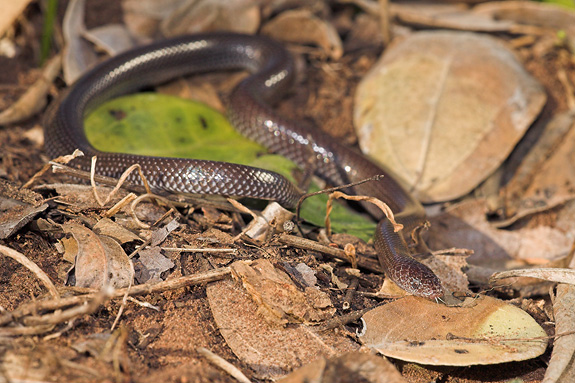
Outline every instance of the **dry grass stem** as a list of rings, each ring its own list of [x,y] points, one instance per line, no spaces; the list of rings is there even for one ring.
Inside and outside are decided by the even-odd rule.
[[[113,189],[107,196],[103,202],[102,200],[97,192],[97,189],[95,177],[95,172],[97,160],[97,156],[93,156],[91,160],[90,177],[90,182],[93,188],[94,197],[100,206],[105,206],[118,191],[126,181],[128,176],[134,171],[137,170],[142,181],[143,186],[148,194],[152,194],[150,188],[146,178],[143,173],[139,164],[134,164],[124,171],[117,181]]]
[[[333,200],[341,198],[343,199],[361,202],[369,202],[375,205],[382,210],[388,219],[390,220],[394,227],[394,231],[397,232],[403,229],[403,225],[396,222],[392,211],[390,207],[386,204],[380,200],[376,198],[367,196],[351,196],[346,194],[339,191],[335,191],[329,195],[326,207],[326,215],[325,224],[327,235],[331,237],[331,225],[329,217],[332,209],[333,204]]]

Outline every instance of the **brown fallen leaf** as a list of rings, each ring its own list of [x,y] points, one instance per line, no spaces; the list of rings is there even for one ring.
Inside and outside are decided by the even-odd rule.
[[[322,357],[294,371],[287,376],[279,380],[278,383],[318,383],[353,382],[376,383],[405,383],[407,382],[393,364],[386,359],[369,354],[357,352],[350,352],[334,358],[329,359]]]
[[[522,66],[511,51],[495,38],[472,33],[454,32],[417,32],[387,49],[379,61],[363,79],[358,87],[354,115],[356,131],[363,151],[391,168],[423,202],[450,200],[467,194],[496,169],[509,154],[544,105],[546,98],[543,88]]]
[[[535,227],[527,227],[512,231],[498,229],[490,224],[486,217],[488,210],[485,200],[469,200],[449,207],[442,214],[430,218],[431,224],[428,233],[427,243],[432,248],[448,248],[452,247],[473,249],[475,253],[468,258],[469,263],[500,270],[504,270],[511,267],[515,268],[528,262],[540,264],[548,261],[557,259],[567,254],[571,246],[572,240],[570,235],[575,229],[575,222],[568,216],[559,219],[554,227],[542,225]]]
[[[483,296],[475,298],[468,298],[462,307],[449,307],[416,297],[407,297],[371,310],[363,316],[365,328],[359,339],[366,345],[389,357],[429,365],[467,366],[474,365],[493,364],[531,359],[541,355],[547,348],[547,334],[527,313],[516,307],[491,297]]]
[[[575,362],[573,358],[575,350],[575,286],[564,284],[557,285],[556,293],[553,300],[553,311],[555,323],[555,335],[559,337],[554,340],[552,354],[542,383],[569,382],[575,380]]]
[[[313,14],[310,10],[305,8],[295,10],[282,12],[276,17],[265,24],[262,28],[262,33],[280,41],[289,42],[300,44],[313,44],[322,48],[326,56],[327,56],[337,61],[343,54],[343,49],[341,40],[334,27],[327,21],[319,18]]]
[[[166,37],[179,35],[189,33],[194,33],[217,30],[223,30],[242,33],[253,34],[259,29],[261,19],[259,7],[259,2],[254,0],[238,0],[231,2],[228,0],[188,0],[182,2],[179,7],[162,19],[160,26],[161,33]]]
[[[113,238],[121,244],[125,244],[131,242],[143,243],[142,239],[131,231],[122,226],[108,218],[105,218],[100,220],[94,225],[93,230],[96,234],[100,235],[104,235]]]
[[[559,5],[543,3],[518,1],[495,1],[477,5],[473,10],[474,13],[488,15],[496,20],[511,21],[519,24],[536,26],[554,29],[555,30],[566,29],[571,26],[575,25],[575,12]]]
[[[107,53],[108,55],[113,56],[132,48],[136,45],[136,42],[129,32],[126,26],[122,24],[108,24],[85,31],[83,35],[87,40],[91,42],[99,49]]]
[[[75,286],[99,289],[107,285],[117,288],[127,287],[132,281],[134,274],[133,266],[129,259],[119,244],[111,238],[106,236],[99,236],[89,229],[78,223],[72,221],[61,225],[64,232],[71,235],[76,242],[74,250],[76,250],[74,268]]]
[[[508,278],[522,277],[535,278],[547,281],[575,285],[575,270],[559,268],[534,268],[532,269],[517,269],[496,273],[492,275],[491,280],[493,282]]]
[[[4,35],[8,28],[10,28],[19,16],[20,16],[31,1],[32,0],[13,0],[11,1],[5,1],[1,2],[0,7],[0,36],[4,36]]]
[[[209,284],[206,291],[213,316],[223,337],[236,356],[254,370],[258,379],[278,379],[290,371],[301,366],[306,362],[321,357],[333,357],[350,351],[357,350],[358,345],[346,336],[337,334],[331,331],[319,333],[315,332],[313,328],[303,325],[291,325],[286,327],[278,325],[272,325],[258,314],[260,307],[239,283],[227,280]]]
[[[86,29],[84,22],[85,0],[76,0],[68,3],[62,26],[62,30],[65,43],[63,51],[63,60],[62,64],[64,77],[66,84],[70,85],[92,66],[96,64],[98,60],[95,52],[82,37]]]
[[[501,227],[505,227],[525,216],[550,209],[559,205],[570,199],[575,198],[575,166],[570,158],[575,149],[575,111],[565,112],[554,116],[539,129],[537,140],[530,139],[531,144],[528,153],[518,158],[512,154],[509,161],[519,164],[512,177],[500,193],[505,198],[504,209],[507,219],[497,225]]]
[[[161,253],[161,249],[158,247],[152,247],[138,251],[138,261],[134,264],[135,272],[135,277],[140,284],[149,283],[156,283],[162,281],[161,274],[173,268],[175,265],[172,261]]]
[[[327,295],[316,288],[308,287],[302,292],[293,282],[286,273],[275,268],[269,260],[259,259],[250,264],[240,261],[236,262],[231,266],[237,278],[242,282],[243,286],[255,302],[260,306],[258,310],[266,320],[277,324],[318,322],[330,318],[336,311]]]
[[[11,236],[28,223],[38,214],[48,208],[48,204],[42,203],[43,199],[40,195],[28,190],[21,190],[15,186],[4,180],[0,180],[0,239],[4,239]]]
[[[470,11],[466,5],[460,3],[456,4],[432,3],[427,4],[415,3],[401,3],[399,4],[393,4],[391,8],[392,12],[397,19],[401,23],[418,27],[428,27],[468,31],[483,32],[501,32],[508,31],[516,24],[507,20],[499,20],[494,18],[489,15],[480,14]]]

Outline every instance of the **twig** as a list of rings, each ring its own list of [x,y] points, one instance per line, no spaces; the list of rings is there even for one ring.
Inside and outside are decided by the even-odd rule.
[[[60,299],[60,295],[58,291],[55,286],[44,271],[41,269],[33,262],[23,254],[6,246],[0,245],[0,253],[15,260],[27,268],[36,275],[38,279],[42,282],[49,292],[52,297],[56,299]]]
[[[63,311],[57,311],[51,314],[46,314],[40,317],[36,316],[30,317],[24,319],[24,324],[28,326],[32,326],[52,324],[58,324],[82,315],[86,315],[94,313],[108,298],[112,296],[112,291],[101,291],[97,294],[94,294],[91,300],[88,304],[79,305]]]
[[[24,188],[29,188],[39,178],[48,171],[52,166],[53,172],[55,166],[65,166],[63,165],[69,162],[77,157],[85,155],[80,150],[76,150],[70,155],[62,156],[58,157],[47,163],[42,167],[42,169],[37,172],[21,187]]]
[[[390,44],[392,38],[391,33],[391,18],[389,6],[389,0],[379,0],[380,20],[381,31],[384,48]]]
[[[196,349],[197,352],[206,358],[210,362],[224,371],[237,380],[242,383],[251,383],[251,381],[237,368],[226,360],[207,349],[201,347]]]
[[[221,248],[217,249],[211,248],[198,248],[178,247],[160,247],[161,250],[168,251],[189,252],[212,253],[233,253],[233,254],[237,253],[237,249],[231,248]]]
[[[317,331],[323,332],[334,328],[339,327],[358,320],[367,312],[374,308],[367,308],[357,311],[355,311],[345,315],[335,317],[329,320],[322,323],[321,325],[314,327]]]
[[[307,250],[317,251],[343,261],[351,263],[351,261],[344,250],[326,246],[311,240],[287,234],[283,234],[277,237],[277,239],[280,243],[291,246]],[[375,262],[370,262],[363,258],[358,258],[357,263],[359,267],[369,271],[382,274],[384,272],[379,265]]]
[[[0,326],[5,325],[17,319],[22,318],[28,315],[34,315],[38,312],[43,311],[52,311],[72,306],[83,305],[89,300],[94,299],[99,292],[92,289],[86,289],[84,288],[80,291],[87,292],[83,295],[28,303],[22,305],[13,311],[0,316]],[[133,296],[148,294],[178,289],[189,286],[221,280],[231,274],[231,268],[225,267],[198,274],[181,277],[173,280],[160,282],[156,284],[147,284],[132,286],[129,290],[128,295]],[[111,294],[111,298],[123,297],[129,289],[122,288],[116,290]]]

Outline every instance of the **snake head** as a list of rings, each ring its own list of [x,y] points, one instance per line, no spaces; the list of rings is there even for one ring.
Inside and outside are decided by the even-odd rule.
[[[443,296],[445,292],[440,280],[433,272],[430,268],[412,258],[406,258],[401,261],[401,266],[396,268],[394,272],[389,275],[390,279],[394,281],[400,288],[413,295],[422,297],[427,299],[434,300]]]

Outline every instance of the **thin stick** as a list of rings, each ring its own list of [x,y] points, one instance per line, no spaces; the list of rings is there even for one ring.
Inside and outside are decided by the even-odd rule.
[[[277,239],[280,243],[290,246],[313,251],[317,251],[343,261],[351,263],[351,261],[344,250],[326,246],[311,240],[287,234],[283,234],[277,237]],[[360,268],[373,272],[381,274],[383,271],[377,262],[370,262],[363,258],[358,258],[357,263]]]
[[[384,46],[385,47],[389,45],[391,41],[392,37],[391,32],[391,18],[389,6],[389,0],[379,0],[380,15],[380,19],[381,33]]]
[[[173,290],[189,286],[221,280],[231,274],[231,268],[224,267],[197,274],[190,275],[178,278],[173,280],[163,281],[156,284],[146,284],[133,286],[128,290],[127,288],[117,289],[112,293],[111,298],[122,297],[128,292],[128,296],[135,296]],[[35,315],[38,311],[52,310],[56,310],[75,305],[84,305],[87,300],[94,299],[99,292],[92,289],[87,289],[83,288],[79,290],[87,293],[80,296],[75,296],[58,299],[53,299],[23,304],[15,310],[0,316],[0,327],[13,321],[28,315]]]
[[[76,150],[70,155],[62,156],[58,157],[47,163],[22,186],[22,188],[29,188],[39,178],[48,171],[51,167],[58,166],[65,164],[69,162],[75,158],[84,155],[80,150]]]
[[[236,367],[221,357],[215,354],[209,350],[204,348],[197,348],[196,351],[210,361],[210,362],[224,371],[241,383],[251,383],[251,381]]]
[[[335,317],[322,323],[322,324],[313,328],[321,332],[326,331],[334,328],[339,327],[358,320],[367,312],[373,309],[373,308],[368,308],[357,311],[355,311],[345,315]]]
[[[4,255],[13,259],[27,268],[36,275],[38,279],[42,282],[47,289],[51,296],[56,299],[60,299],[60,295],[58,291],[55,286],[45,272],[41,269],[33,262],[23,254],[6,246],[0,245],[0,253]]]

